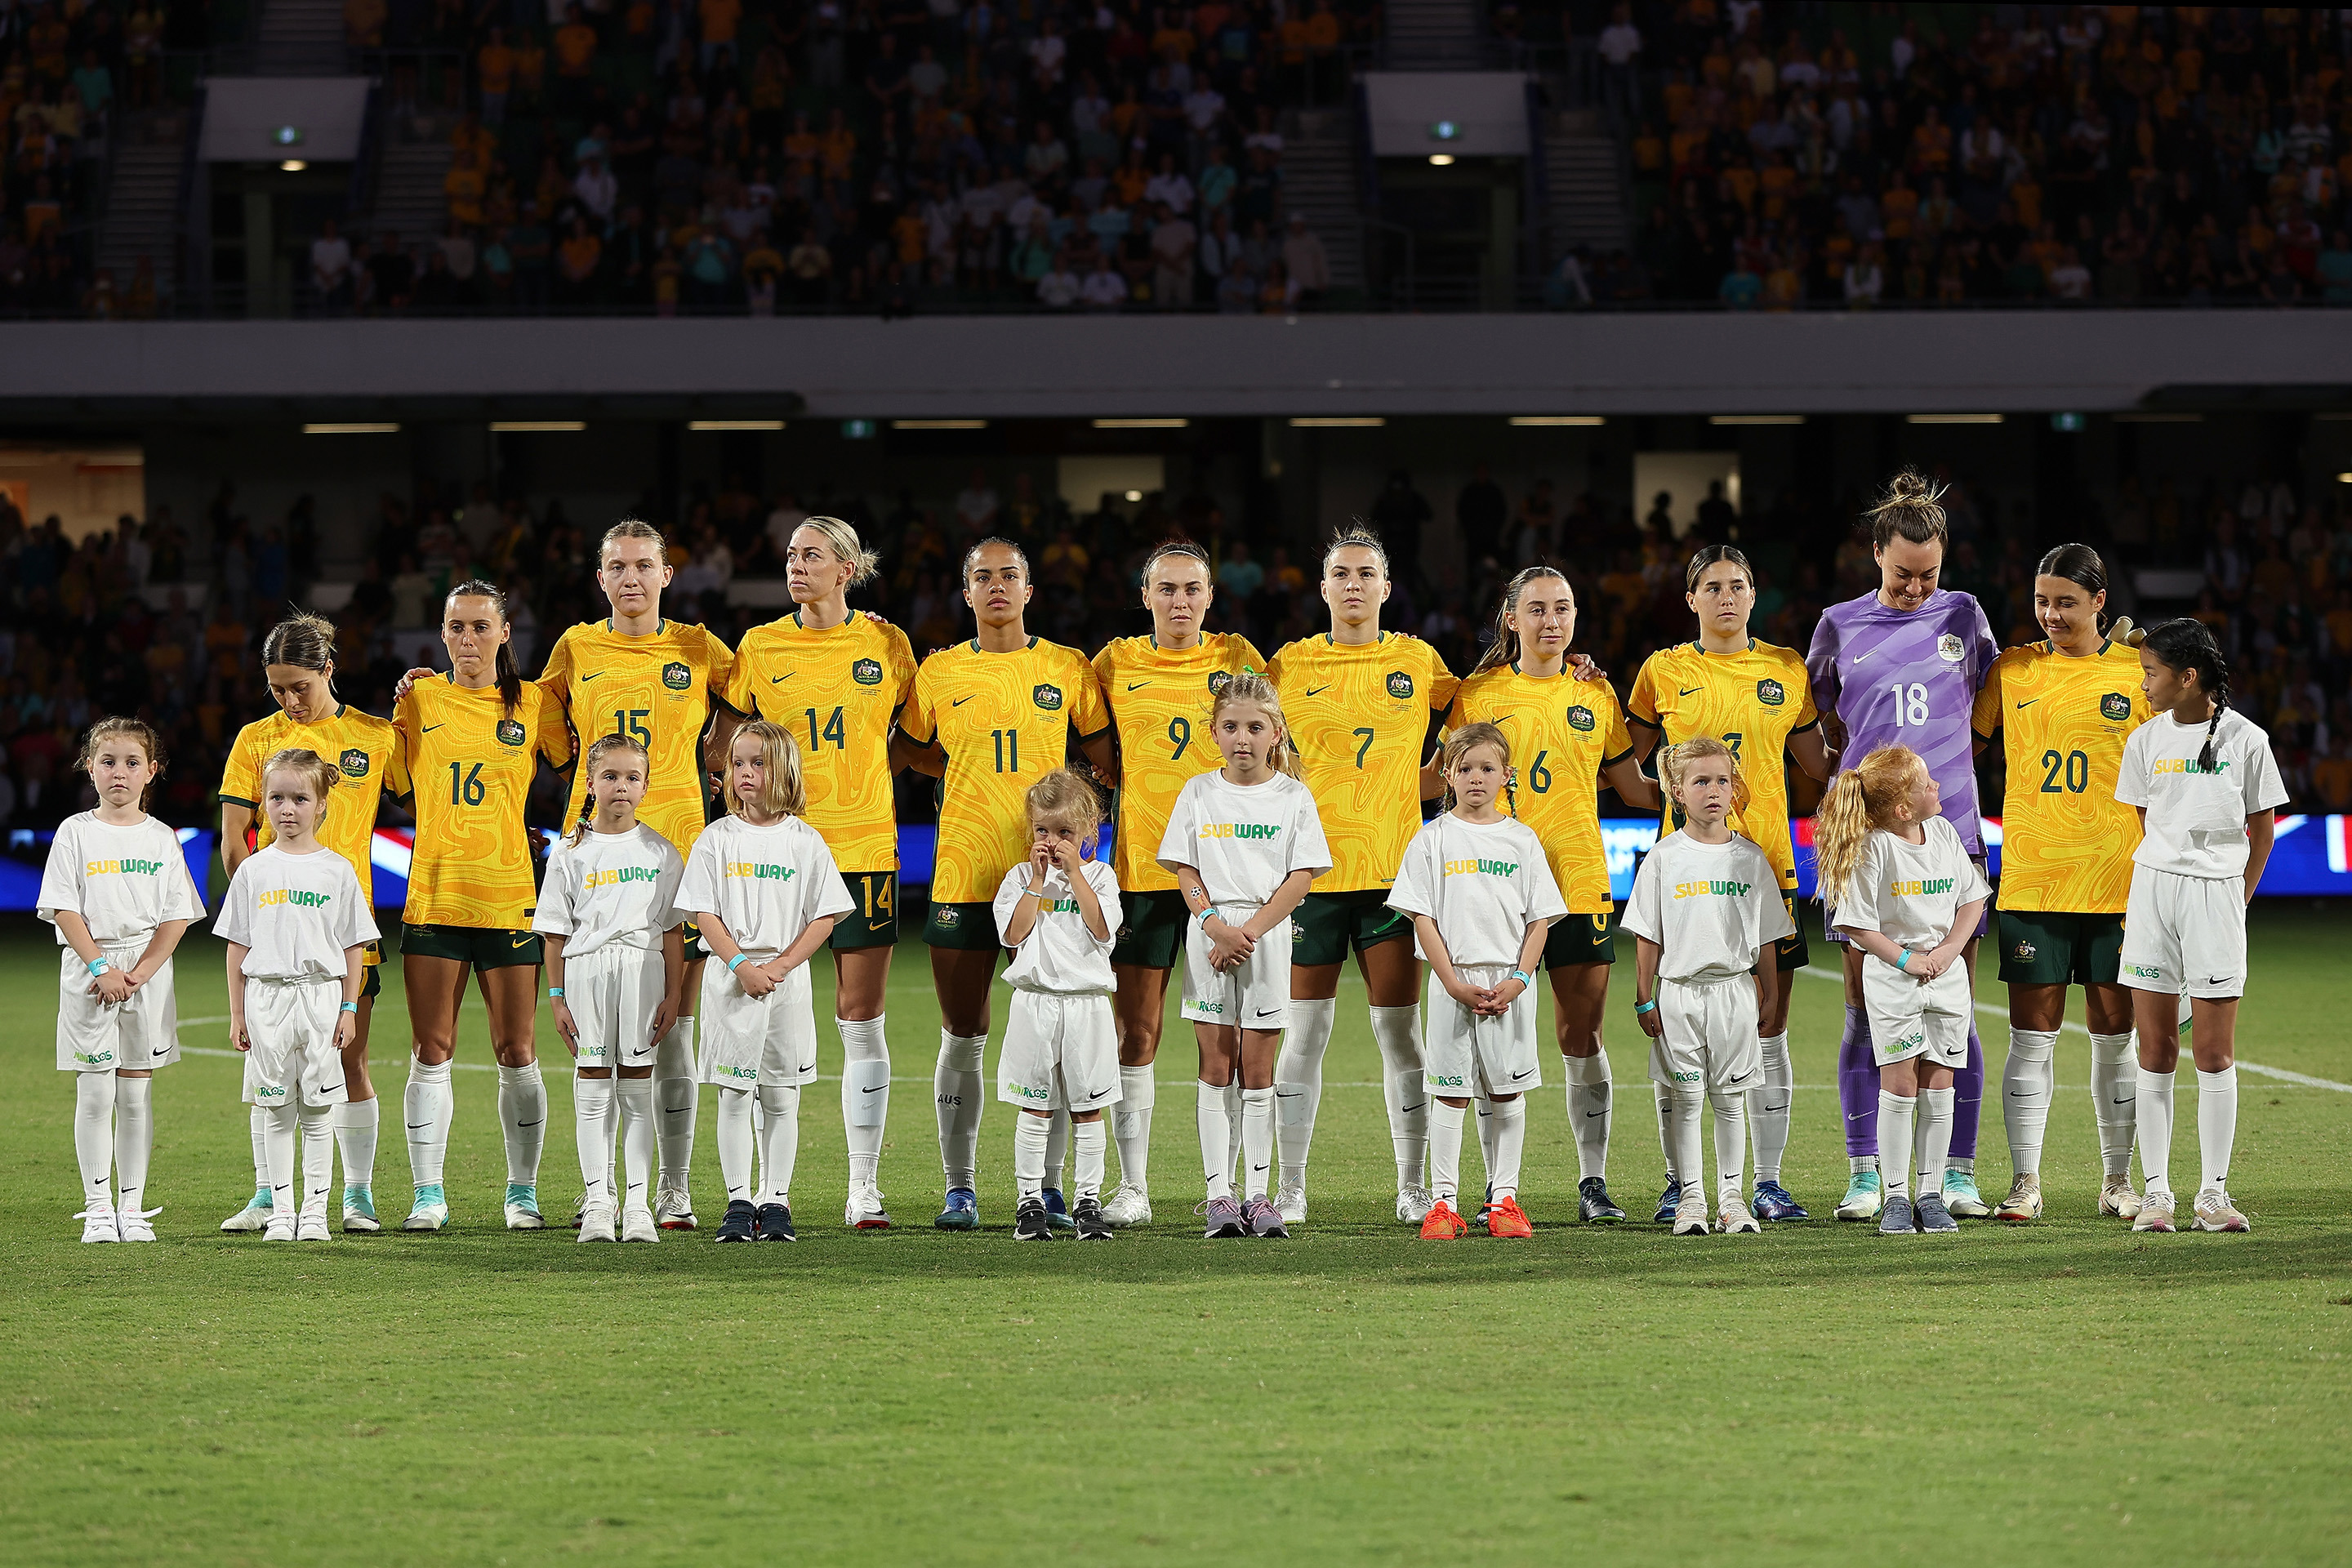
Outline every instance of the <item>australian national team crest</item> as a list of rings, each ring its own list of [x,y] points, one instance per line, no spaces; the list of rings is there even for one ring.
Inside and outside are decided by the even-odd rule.
[[[519,721],[510,718],[499,720],[496,727],[496,737],[500,743],[512,747],[520,747],[526,743],[527,736],[524,725]]]
[[[1414,688],[1412,679],[1409,673],[1402,671],[1392,671],[1386,678],[1387,690],[1392,698],[1401,700],[1410,700],[1413,696]]]
[[[1580,732],[1589,732],[1594,730],[1596,722],[1594,715],[1590,708],[1577,704],[1567,709],[1565,718],[1570,728]]]
[[[344,751],[340,757],[340,767],[345,776],[354,779],[366,778],[370,769],[370,759],[364,749],[352,748]]]
[[[1785,689],[1781,682],[1774,679],[1765,678],[1759,680],[1756,687],[1757,696],[1760,705],[1778,709],[1785,703]]]
[[[1966,658],[1966,645],[1958,634],[1947,632],[1939,637],[1937,647],[1938,655],[1946,663],[1961,664]]]
[[[692,684],[692,671],[685,662],[673,661],[665,665],[662,673],[663,685],[671,691],[686,691]]]
[[[1213,695],[1222,695],[1233,678],[1231,672],[1221,670],[1211,672],[1207,679],[1207,687]]]
[[[2129,719],[2131,708],[2128,697],[2119,693],[2108,693],[2102,697],[2100,702],[2100,711],[2103,718],[2112,721],[2123,721]]]
[[[1064,701],[1063,693],[1059,688],[1050,683],[1042,683],[1034,688],[1033,698],[1035,706],[1041,710],[1051,711],[1061,710]]]
[[[883,678],[883,669],[879,661],[872,658],[859,658],[854,662],[851,672],[855,683],[865,686],[875,686],[879,684]]]

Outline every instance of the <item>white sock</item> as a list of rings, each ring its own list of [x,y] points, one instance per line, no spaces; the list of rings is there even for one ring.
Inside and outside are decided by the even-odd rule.
[[[1888,1198],[1908,1197],[1914,1141],[1914,1099],[1896,1095],[1882,1087],[1878,1099],[1877,1131],[1884,1194]]]
[[[1224,1102],[1229,1126],[1229,1136],[1236,1162],[1236,1180],[1241,1178],[1239,1163],[1244,1157],[1243,1122],[1244,1119],[1243,1090],[1237,1075],[1224,1089]]]
[[[114,1161],[118,1194],[117,1205],[121,1212],[132,1215],[143,1213],[144,1189],[153,1144],[152,1078],[118,1078],[115,1092]]]
[[[1685,1092],[1661,1095],[1665,1110],[1664,1130],[1671,1176],[1678,1180],[1682,1193],[1702,1200],[1704,1164],[1701,1150],[1701,1116],[1706,1096],[1694,1086]]]
[[[688,1188],[700,1088],[696,1073],[696,1017],[690,1014],[680,1017],[656,1047],[655,1099],[660,1112],[656,1125],[659,1169],[659,1186],[685,1191]]]
[[[1748,1152],[1747,1109],[1748,1090],[1707,1094],[1713,1114],[1713,1137],[1719,1195],[1733,1202],[1744,1191],[1743,1173]]]
[[[334,1125],[346,1189],[371,1189],[380,1124],[379,1101],[373,1098],[363,1101],[349,1102],[339,1108]]]
[[[2091,1089],[2102,1152],[2103,1171],[2106,1176],[2128,1180],[2136,1125],[2137,1078],[2137,1037],[2127,1030],[2120,1034],[2092,1034]]]
[[[2171,1193],[2168,1166],[2174,1119],[2174,1073],[2158,1073],[2142,1068],[2137,1070],[2136,1099],[2136,1132],[2143,1180],[2147,1193]]]
[[[1496,1102],[1483,1094],[1475,1094],[1465,1114],[1465,1125],[1474,1126],[1482,1161],[1482,1168],[1486,1173],[1489,1186],[1496,1161]]]
[[[453,1099],[448,1061],[430,1066],[413,1060],[403,1097],[413,1184],[419,1187],[437,1185],[443,1183],[444,1163],[453,1120]]]
[[[1665,1087],[1653,1081],[1654,1097],[1661,1149],[1666,1163],[1666,1178],[1669,1185],[1683,1180],[1682,1168],[1678,1163],[1676,1152],[1679,1147],[1675,1123],[1679,1112],[1676,1100]]]
[[[1063,1176],[1071,1140],[1071,1122],[1068,1111],[1065,1109],[1051,1112],[1049,1118],[1049,1133],[1045,1152],[1045,1186],[1059,1192],[1063,1190]]]
[[[2058,1032],[2025,1030],[2012,1026],[2002,1079],[2004,1120],[2011,1150],[2013,1173],[2038,1175],[2049,1115],[2054,1094],[2054,1053]]]
[[[2200,1190],[2226,1187],[2232,1155],[2238,1112],[2238,1079],[2234,1062],[2215,1073],[2199,1072],[2199,1126],[2202,1172]]]
[[[801,1087],[761,1085],[755,1093],[764,1118],[759,1132],[759,1156],[762,1191],[758,1201],[762,1205],[772,1204],[789,1207],[791,1184],[794,1173],[799,1141]]]
[[[1427,1155],[1429,1100],[1423,1079],[1421,1013],[1418,1005],[1369,1008],[1373,1035],[1382,1060],[1384,1087],[1400,1188],[1423,1185]]]
[[[1563,1062],[1566,1079],[1566,1105],[1578,1155],[1580,1180],[1605,1176],[1612,1116],[1612,1082],[1608,1057],[1603,1049],[1589,1057],[1565,1057]]]
[[[301,1215],[322,1219],[327,1215],[329,1196],[331,1191],[334,1152],[334,1107],[303,1108],[300,1112],[302,1189]]]
[[[1289,1002],[1289,1018],[1276,1066],[1276,1119],[1281,1182],[1284,1185],[1303,1184],[1322,1091],[1323,1062],[1334,1029],[1337,998]]]
[[[299,1208],[294,1194],[298,1153],[299,1112],[292,1103],[263,1107],[264,1138],[269,1171],[273,1215],[293,1218]]]
[[[74,1145],[83,1186],[86,1209],[111,1209],[110,1180],[113,1162],[113,1126],[117,1078],[113,1072],[83,1072],[77,1074],[77,1100],[73,1129]],[[265,1152],[259,1184],[265,1191],[269,1182]],[[257,1123],[266,1113],[256,1108]]]
[[[1121,1099],[1112,1113],[1113,1135],[1118,1147],[1123,1183],[1148,1192],[1148,1166],[1151,1116],[1156,1099],[1156,1087],[1151,1066],[1120,1068]]]
[[[1245,1196],[1251,1200],[1267,1197],[1275,1156],[1273,1090],[1270,1087],[1242,1089],[1242,1140],[1246,1183]]]
[[[1014,1170],[1017,1197],[1024,1201],[1039,1197],[1043,1188],[1046,1159],[1046,1148],[1051,1133],[1051,1118],[1017,1110],[1014,1119]]]
[[[268,1113],[262,1106],[255,1105],[249,1107],[249,1130],[254,1164],[257,1196],[266,1197],[270,1190],[270,1185],[265,1136]]]
[[[1438,1100],[1432,1103],[1429,1113],[1429,1178],[1432,1194],[1436,1202],[1456,1205],[1458,1198],[1458,1172],[1464,1136],[1466,1108]]]
[[[1759,1184],[1780,1180],[1781,1163],[1790,1137],[1794,1076],[1786,1032],[1760,1037],[1762,1080],[1759,1086],[1745,1091],[1748,1125],[1754,1147],[1754,1180]]]
[[[852,1189],[878,1184],[878,1157],[887,1128],[890,1064],[883,1016],[866,1021],[835,1020],[845,1055],[841,1099],[848,1152],[848,1180]]]
[[[536,1061],[520,1068],[499,1067],[499,1104],[507,1152],[508,1180],[510,1184],[535,1184],[544,1144],[547,1100],[542,1074]]]
[[[1956,1089],[1948,1087],[1937,1089],[1922,1089],[1918,1095],[1919,1117],[1916,1137],[1916,1196],[1942,1195],[1952,1136]]]
[[[594,1079],[574,1076],[575,1136],[587,1207],[617,1206],[612,1183],[613,1147],[608,1119],[615,1094],[614,1081],[609,1078]]]
[[[1233,1159],[1231,1128],[1225,1112],[1225,1088],[1202,1081],[1197,1084],[1196,1122],[1208,1199],[1231,1197]]]
[[[751,1201],[754,1196],[753,1174],[754,1142],[751,1120],[754,1090],[720,1085],[719,1089],[716,1139],[721,1173],[729,1202]]]
[[[614,1100],[618,1109],[625,1187],[621,1195],[625,1208],[649,1207],[656,1140],[653,1079],[646,1078],[615,1079]],[[607,1165],[607,1189],[614,1185]]]
[[[1105,1173],[1108,1138],[1104,1123],[1098,1119],[1090,1122],[1076,1124],[1073,1132],[1075,1158],[1073,1203],[1092,1199],[1098,1201]]]
[[[1527,1123],[1527,1099],[1523,1095],[1506,1101],[1494,1103],[1486,1126],[1491,1129],[1492,1144],[1486,1167],[1488,1182],[1495,1201],[1515,1196],[1519,1185]]]
[[[987,1035],[961,1037],[942,1029],[935,1076],[935,1096],[939,1139],[947,1189],[975,1190],[977,1154],[983,1097],[982,1070]]]

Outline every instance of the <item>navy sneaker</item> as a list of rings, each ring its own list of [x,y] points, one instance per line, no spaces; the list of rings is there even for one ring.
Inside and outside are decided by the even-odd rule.
[[[1652,1223],[1668,1225],[1674,1222],[1681,1198],[1681,1186],[1669,1173]]]
[[[1582,1178],[1579,1183],[1579,1218],[1585,1224],[1614,1224],[1627,1218],[1625,1213],[1613,1203],[1606,1188],[1604,1177]]]
[[[754,1206],[749,1200],[730,1200],[715,1238],[719,1243],[749,1243],[757,1240],[757,1214]]]
[[[1885,1194],[1879,1219],[1879,1232],[1883,1235],[1910,1235],[1915,1231],[1913,1205],[1907,1195]]]
[[[1931,1194],[1921,1196],[1914,1206],[1918,1230],[1927,1234],[1955,1233],[1960,1229],[1942,1194]]]
[[[1809,1220],[1810,1215],[1778,1181],[1759,1181],[1755,1188],[1751,1204],[1751,1212],[1758,1220],[1767,1223]]]
[[[944,1208],[934,1221],[936,1229],[950,1231],[971,1231],[977,1229],[979,1222],[975,1192],[968,1188],[954,1188],[947,1192]]]
[[[757,1239],[763,1241],[795,1242],[797,1238],[789,1206],[778,1204],[761,1205],[756,1213],[755,1225]]]
[[[1056,1231],[1072,1231],[1077,1228],[1066,1205],[1064,1194],[1058,1189],[1045,1187],[1040,1192],[1050,1226]]]
[[[1017,1241],[1043,1241],[1052,1239],[1052,1231],[1046,1209],[1039,1199],[1023,1198],[1017,1207],[1013,1237]]]

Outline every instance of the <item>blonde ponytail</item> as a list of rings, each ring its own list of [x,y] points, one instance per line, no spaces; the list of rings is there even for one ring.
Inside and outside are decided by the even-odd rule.
[[[1926,764],[1908,746],[1882,747],[1866,754],[1855,767],[1837,774],[1813,816],[1817,896],[1825,907],[1833,908],[1846,895],[1871,832],[1892,822],[1897,807]]]

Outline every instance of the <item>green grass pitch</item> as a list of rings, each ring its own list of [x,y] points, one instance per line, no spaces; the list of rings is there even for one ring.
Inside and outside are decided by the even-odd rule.
[[[992,1105],[983,1129],[982,1235],[932,1232],[940,1184],[928,1089],[936,1018],[922,948],[900,950],[890,1018],[900,1076],[882,1176],[899,1230],[843,1234],[844,1149],[831,1079],[808,1092],[796,1193],[800,1246],[718,1248],[706,1231],[648,1247],[578,1247],[569,1228],[512,1236],[498,1227],[502,1163],[491,1072],[458,1072],[450,1234],[275,1247],[214,1229],[248,1192],[247,1121],[233,1058],[196,1053],[158,1079],[154,1247],[80,1247],[67,1079],[52,1070],[54,954],[29,919],[0,930],[0,1557],[15,1565],[98,1563],[1406,1562],[2269,1562],[2345,1560],[2352,1376],[2352,1095],[2246,1072],[2233,1189],[2256,1223],[2252,1236],[2142,1237],[2091,1216],[2097,1161],[2081,1034],[2062,1040],[2043,1225],[1900,1241],[1822,1221],[1750,1238],[1671,1239],[1651,1226],[1580,1228],[1556,1064],[1532,1110],[1525,1197],[1535,1241],[1422,1244],[1391,1218],[1391,1168],[1360,986],[1344,990],[1304,1233],[1287,1243],[1202,1242],[1196,1228],[1190,1030],[1170,1024],[1155,1147],[1158,1224],[1099,1247],[1011,1242],[1010,1110]],[[2260,909],[2242,1055],[2266,1067],[2352,1082],[2343,962],[2352,910]],[[1843,1187],[1832,1077],[1838,987],[1798,979],[1792,1030],[1801,1084],[1789,1184],[1821,1215]],[[1661,1166],[1623,984],[1610,1014],[1620,1105],[1611,1176],[1621,1202],[1647,1215]],[[388,1107],[375,1185],[388,1218],[406,1208],[397,971],[378,1017],[376,1081]],[[187,1045],[226,1047],[220,944],[199,934],[178,973]],[[577,1195],[566,1076],[554,1072],[542,1194],[554,1214]],[[2174,1182],[2196,1183],[2195,1091],[2181,1095]],[[706,1226],[719,1205],[707,1096],[696,1174]],[[1989,1094],[1980,1178],[2006,1188],[2006,1144]],[[459,1062],[488,1062],[479,1006],[469,1004]]]

